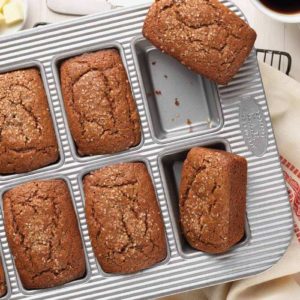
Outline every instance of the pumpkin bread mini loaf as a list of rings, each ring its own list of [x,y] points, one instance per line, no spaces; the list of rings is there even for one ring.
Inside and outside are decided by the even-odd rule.
[[[119,53],[116,49],[109,49],[85,54],[68,59],[62,63],[60,70],[61,87],[69,124],[73,138],[75,142],[80,155],[93,155],[119,152],[139,144],[141,139],[140,124],[139,116],[132,95],[126,72]]]
[[[254,30],[235,14],[217,0],[157,0],[151,7],[145,21],[143,31],[144,36],[152,42],[157,47],[168,54],[174,57],[189,68],[198,73],[205,76],[219,84],[227,84],[237,72],[248,56],[254,44],[256,38],[256,34]]]
[[[201,251],[212,253],[219,253],[224,252],[242,239],[244,232],[246,213],[247,162],[245,158],[223,151],[199,147],[190,150],[184,163],[182,171],[182,176],[180,186],[180,197],[179,201],[180,213],[180,220],[183,232],[189,244],[194,248]]]
[[[57,143],[46,95],[40,73],[36,68],[32,68],[0,74],[0,174],[7,174],[27,172],[49,165],[57,161],[59,156]]]
[[[9,245],[15,260],[16,267],[23,285],[27,289],[37,289],[53,287],[81,278],[85,275],[86,270],[85,263],[85,257],[80,234],[76,217],[68,187],[64,180],[56,179],[58,180],[37,181],[29,182],[18,186],[10,190],[4,194],[4,223]]]
[[[102,168],[85,176],[84,181],[84,189],[86,205],[86,214],[89,232],[94,252],[102,269],[108,273],[133,273],[148,268],[165,259],[167,254],[164,227],[152,182],[146,167],[143,163],[124,163]]]

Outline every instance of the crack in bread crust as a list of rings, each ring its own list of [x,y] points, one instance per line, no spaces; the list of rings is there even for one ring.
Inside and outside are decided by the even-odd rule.
[[[120,56],[117,50],[110,49],[81,55],[67,60],[61,65],[61,79],[62,91],[72,135],[78,148],[78,152],[82,155],[87,155],[111,153],[122,151],[139,144],[141,137],[139,118],[128,81],[127,75]]]
[[[116,122],[115,123],[114,112],[115,110],[113,106],[113,102],[110,96],[110,93],[111,89],[109,88],[104,90],[104,96],[107,100],[108,98],[108,103],[109,109],[107,109],[107,113],[108,113],[110,119],[112,119],[113,123],[111,127],[105,128],[104,124],[102,123],[100,118],[95,117],[91,118],[88,115],[76,108],[76,106],[74,102],[75,95],[74,88],[78,82],[85,79],[83,78],[90,73],[94,72],[98,72],[102,78],[105,83],[105,87],[109,87],[109,82],[107,78],[104,73],[105,72],[99,72],[99,70],[92,68],[90,70],[80,76],[73,85],[72,94],[72,105],[74,110],[77,114],[79,116],[79,120],[81,125],[82,126],[81,131],[82,138],[85,138],[86,132],[87,131],[85,128],[85,123],[95,123],[99,128],[99,138],[101,139],[106,132],[108,132],[111,134],[118,134],[118,128],[115,128]]]
[[[67,186],[63,180],[51,180],[47,181],[40,181],[30,182],[17,187],[9,191],[4,194],[4,203],[5,229],[7,234],[9,245],[15,258],[15,263],[23,284],[27,289],[53,287],[73,280],[84,276],[85,270],[85,259],[76,217]]]
[[[58,158],[58,149],[55,134],[43,85],[39,72],[34,68],[0,74],[0,173],[5,174],[26,172],[34,170],[50,164],[56,162]]]
[[[86,198],[86,213],[90,236],[95,254],[103,270],[109,273],[132,273],[149,267],[163,260],[166,256],[166,245],[163,224],[151,180],[148,174],[146,167],[141,163],[127,163],[104,168],[87,175],[84,180],[84,187]]]
[[[227,84],[239,69],[249,54],[253,46],[256,36],[255,31],[251,28],[242,20],[217,0],[161,0],[155,2],[151,7],[145,21],[143,31],[144,36],[152,42],[158,48],[172,56],[191,69],[211,79],[220,84]]]

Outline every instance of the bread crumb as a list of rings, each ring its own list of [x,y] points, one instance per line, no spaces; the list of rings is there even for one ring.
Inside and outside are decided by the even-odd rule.
[[[192,125],[192,121],[188,118],[186,121],[187,125],[191,126]]]
[[[180,106],[180,102],[179,102],[178,98],[175,98],[175,104],[176,106]]]

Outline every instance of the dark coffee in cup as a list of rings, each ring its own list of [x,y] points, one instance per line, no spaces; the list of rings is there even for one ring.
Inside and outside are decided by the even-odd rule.
[[[292,14],[299,13],[300,11],[300,0],[258,0],[268,8],[276,12],[284,14]]]

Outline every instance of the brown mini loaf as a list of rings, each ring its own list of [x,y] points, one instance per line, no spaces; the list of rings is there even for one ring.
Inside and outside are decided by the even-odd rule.
[[[62,92],[72,135],[77,146],[80,155],[91,155],[113,153],[125,150],[140,143],[141,137],[139,117],[136,108],[132,95],[126,72],[119,53],[114,49],[109,49],[74,57],[65,61],[61,67],[61,82]]]
[[[125,163],[110,166],[93,172],[88,175],[84,178],[84,189],[86,201],[86,214],[89,232],[94,252],[103,270],[108,273],[133,273],[152,266],[161,261],[166,257],[166,244],[163,223],[151,179],[148,173],[146,166],[142,163]]]
[[[219,84],[227,84],[237,72],[248,56],[254,44],[256,37],[255,31],[251,28],[241,19],[217,0],[157,0],[151,7],[145,21],[143,31],[144,36],[152,42],[157,47],[175,58],[194,71],[205,76]]]
[[[220,253],[226,251],[235,244],[240,241],[244,234],[246,199],[247,171],[247,160],[241,157],[224,151],[215,150],[204,148],[193,148],[188,154],[183,166],[180,188],[180,197],[179,201],[180,211],[180,220],[183,232],[188,242],[192,247],[201,251],[212,253]]]
[[[4,194],[4,222],[9,245],[13,254],[18,272],[24,287],[27,289],[36,289],[54,287],[83,277],[85,273],[85,258],[79,230],[76,217],[67,185],[63,180],[49,180],[45,181],[35,181],[24,184],[10,190]]]
[[[48,165],[58,160],[58,149],[55,135],[45,92],[39,71],[36,69],[32,68],[0,74],[0,174],[6,174],[28,172]]]
[[[5,276],[1,260],[0,261],[0,297],[2,297],[7,293],[6,282]]]

